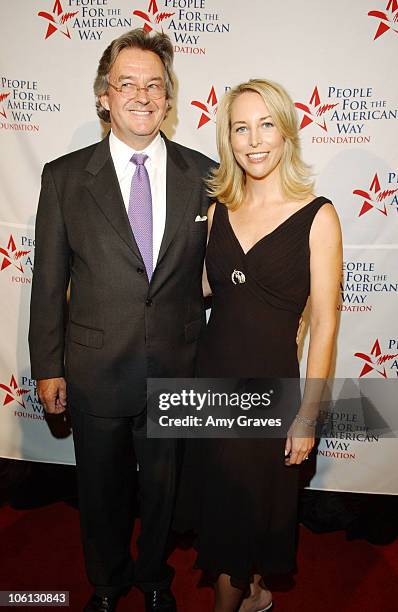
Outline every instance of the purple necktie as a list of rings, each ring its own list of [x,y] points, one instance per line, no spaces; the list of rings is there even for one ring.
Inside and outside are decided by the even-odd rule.
[[[128,211],[128,215],[131,227],[138,247],[144,262],[149,282],[153,272],[153,237],[152,214],[152,201],[149,177],[145,164],[148,156],[144,154],[134,154],[130,160],[137,166],[132,178]]]

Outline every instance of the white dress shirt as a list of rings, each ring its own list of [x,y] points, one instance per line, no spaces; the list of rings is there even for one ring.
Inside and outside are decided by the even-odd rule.
[[[154,269],[157,261],[165,227],[166,217],[166,175],[167,155],[166,146],[162,137],[158,134],[146,149],[139,151],[135,151],[122,141],[111,131],[109,139],[110,150],[127,213],[129,204],[131,184],[132,178],[137,165],[130,161],[133,154],[137,153],[148,155],[145,165],[147,169],[150,181],[152,200],[153,238],[153,255]]]

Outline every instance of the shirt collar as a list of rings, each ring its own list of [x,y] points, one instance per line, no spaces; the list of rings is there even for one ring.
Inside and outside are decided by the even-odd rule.
[[[118,176],[122,176],[125,172],[129,165],[132,155],[136,153],[146,154],[149,157],[148,162],[155,162],[156,165],[157,158],[161,155],[165,147],[164,142],[159,132],[152,142],[143,151],[137,151],[128,146],[128,145],[119,139],[111,130],[109,138],[109,143],[111,155],[114,163],[116,172]]]

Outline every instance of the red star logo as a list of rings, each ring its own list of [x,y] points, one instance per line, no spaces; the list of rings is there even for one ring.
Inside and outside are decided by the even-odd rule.
[[[18,251],[16,247],[15,242],[11,234],[6,248],[0,247],[0,252],[3,256],[2,262],[0,268],[1,272],[9,266],[12,265],[23,274],[24,270],[22,265],[19,261],[22,257],[30,253],[30,251],[24,251],[20,250]]]
[[[159,12],[156,0],[150,0],[148,9],[148,13],[139,10],[135,10],[132,14],[136,16],[142,18],[145,22],[143,29],[148,32],[159,29],[159,25],[163,21],[171,17],[176,13],[168,13],[164,12],[160,13]],[[151,20],[151,14],[154,17]]]
[[[47,12],[41,11],[37,15],[49,21],[46,34],[45,39],[49,38],[53,34],[58,31],[65,36],[70,39],[71,37],[68,26],[64,24],[79,13],[78,11],[72,12],[64,12],[60,0],[55,0],[53,9],[52,14]]]
[[[361,196],[364,200],[358,216],[361,216],[373,209],[377,210],[381,213],[387,216],[387,210],[385,202],[381,207],[381,202],[398,191],[398,189],[381,190],[380,184],[377,173],[376,173],[369,188],[370,192],[373,192],[374,196],[369,192],[359,189],[354,190],[353,194]]]
[[[3,102],[10,94],[10,92],[6,93],[0,94],[0,102]],[[0,115],[2,115],[6,120],[7,116],[4,106],[3,106],[1,111],[0,109]]]
[[[22,396],[29,392],[29,389],[24,389],[19,387],[14,376],[12,374],[9,386],[4,384],[0,383],[0,388],[5,391],[5,395],[3,403],[3,406],[5,406],[11,402],[16,401],[21,407],[25,408],[24,400]]]
[[[377,30],[375,34],[374,39],[375,40],[384,34],[391,29],[393,32],[398,33],[398,0],[389,0],[386,7],[385,12],[377,10],[369,11],[368,16],[375,17],[380,20]]]
[[[370,355],[363,353],[358,352],[353,355],[361,359],[365,362],[359,377],[362,377],[374,370],[383,377],[387,378],[386,368],[382,365],[387,361],[389,361],[398,357],[398,354],[394,354],[390,355],[386,354],[382,355],[380,344],[377,338],[370,352]]]
[[[212,86],[206,103],[198,101],[192,101],[190,104],[198,108],[202,111],[197,128],[198,129],[210,121],[215,121],[215,117],[217,112],[217,108],[218,102],[214,87]]]
[[[334,104],[322,104],[320,98],[317,86],[315,87],[308,105],[299,102],[295,103],[296,108],[301,109],[304,113],[300,126],[300,130],[309,125],[313,122],[327,132],[327,127],[325,117],[321,123],[319,118],[322,117],[325,113],[338,105],[338,103]]]

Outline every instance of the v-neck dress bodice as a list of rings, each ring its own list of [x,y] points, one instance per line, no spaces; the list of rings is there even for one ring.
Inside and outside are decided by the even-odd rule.
[[[318,197],[292,215],[271,232],[259,240],[245,253],[242,248],[229,220],[228,209],[220,203],[216,205],[206,256],[206,269],[213,296],[213,304],[209,323],[199,346],[198,376],[276,377],[295,377],[299,375],[296,340],[298,324],[310,291],[309,244],[309,235],[313,219],[320,207],[329,200]]]

